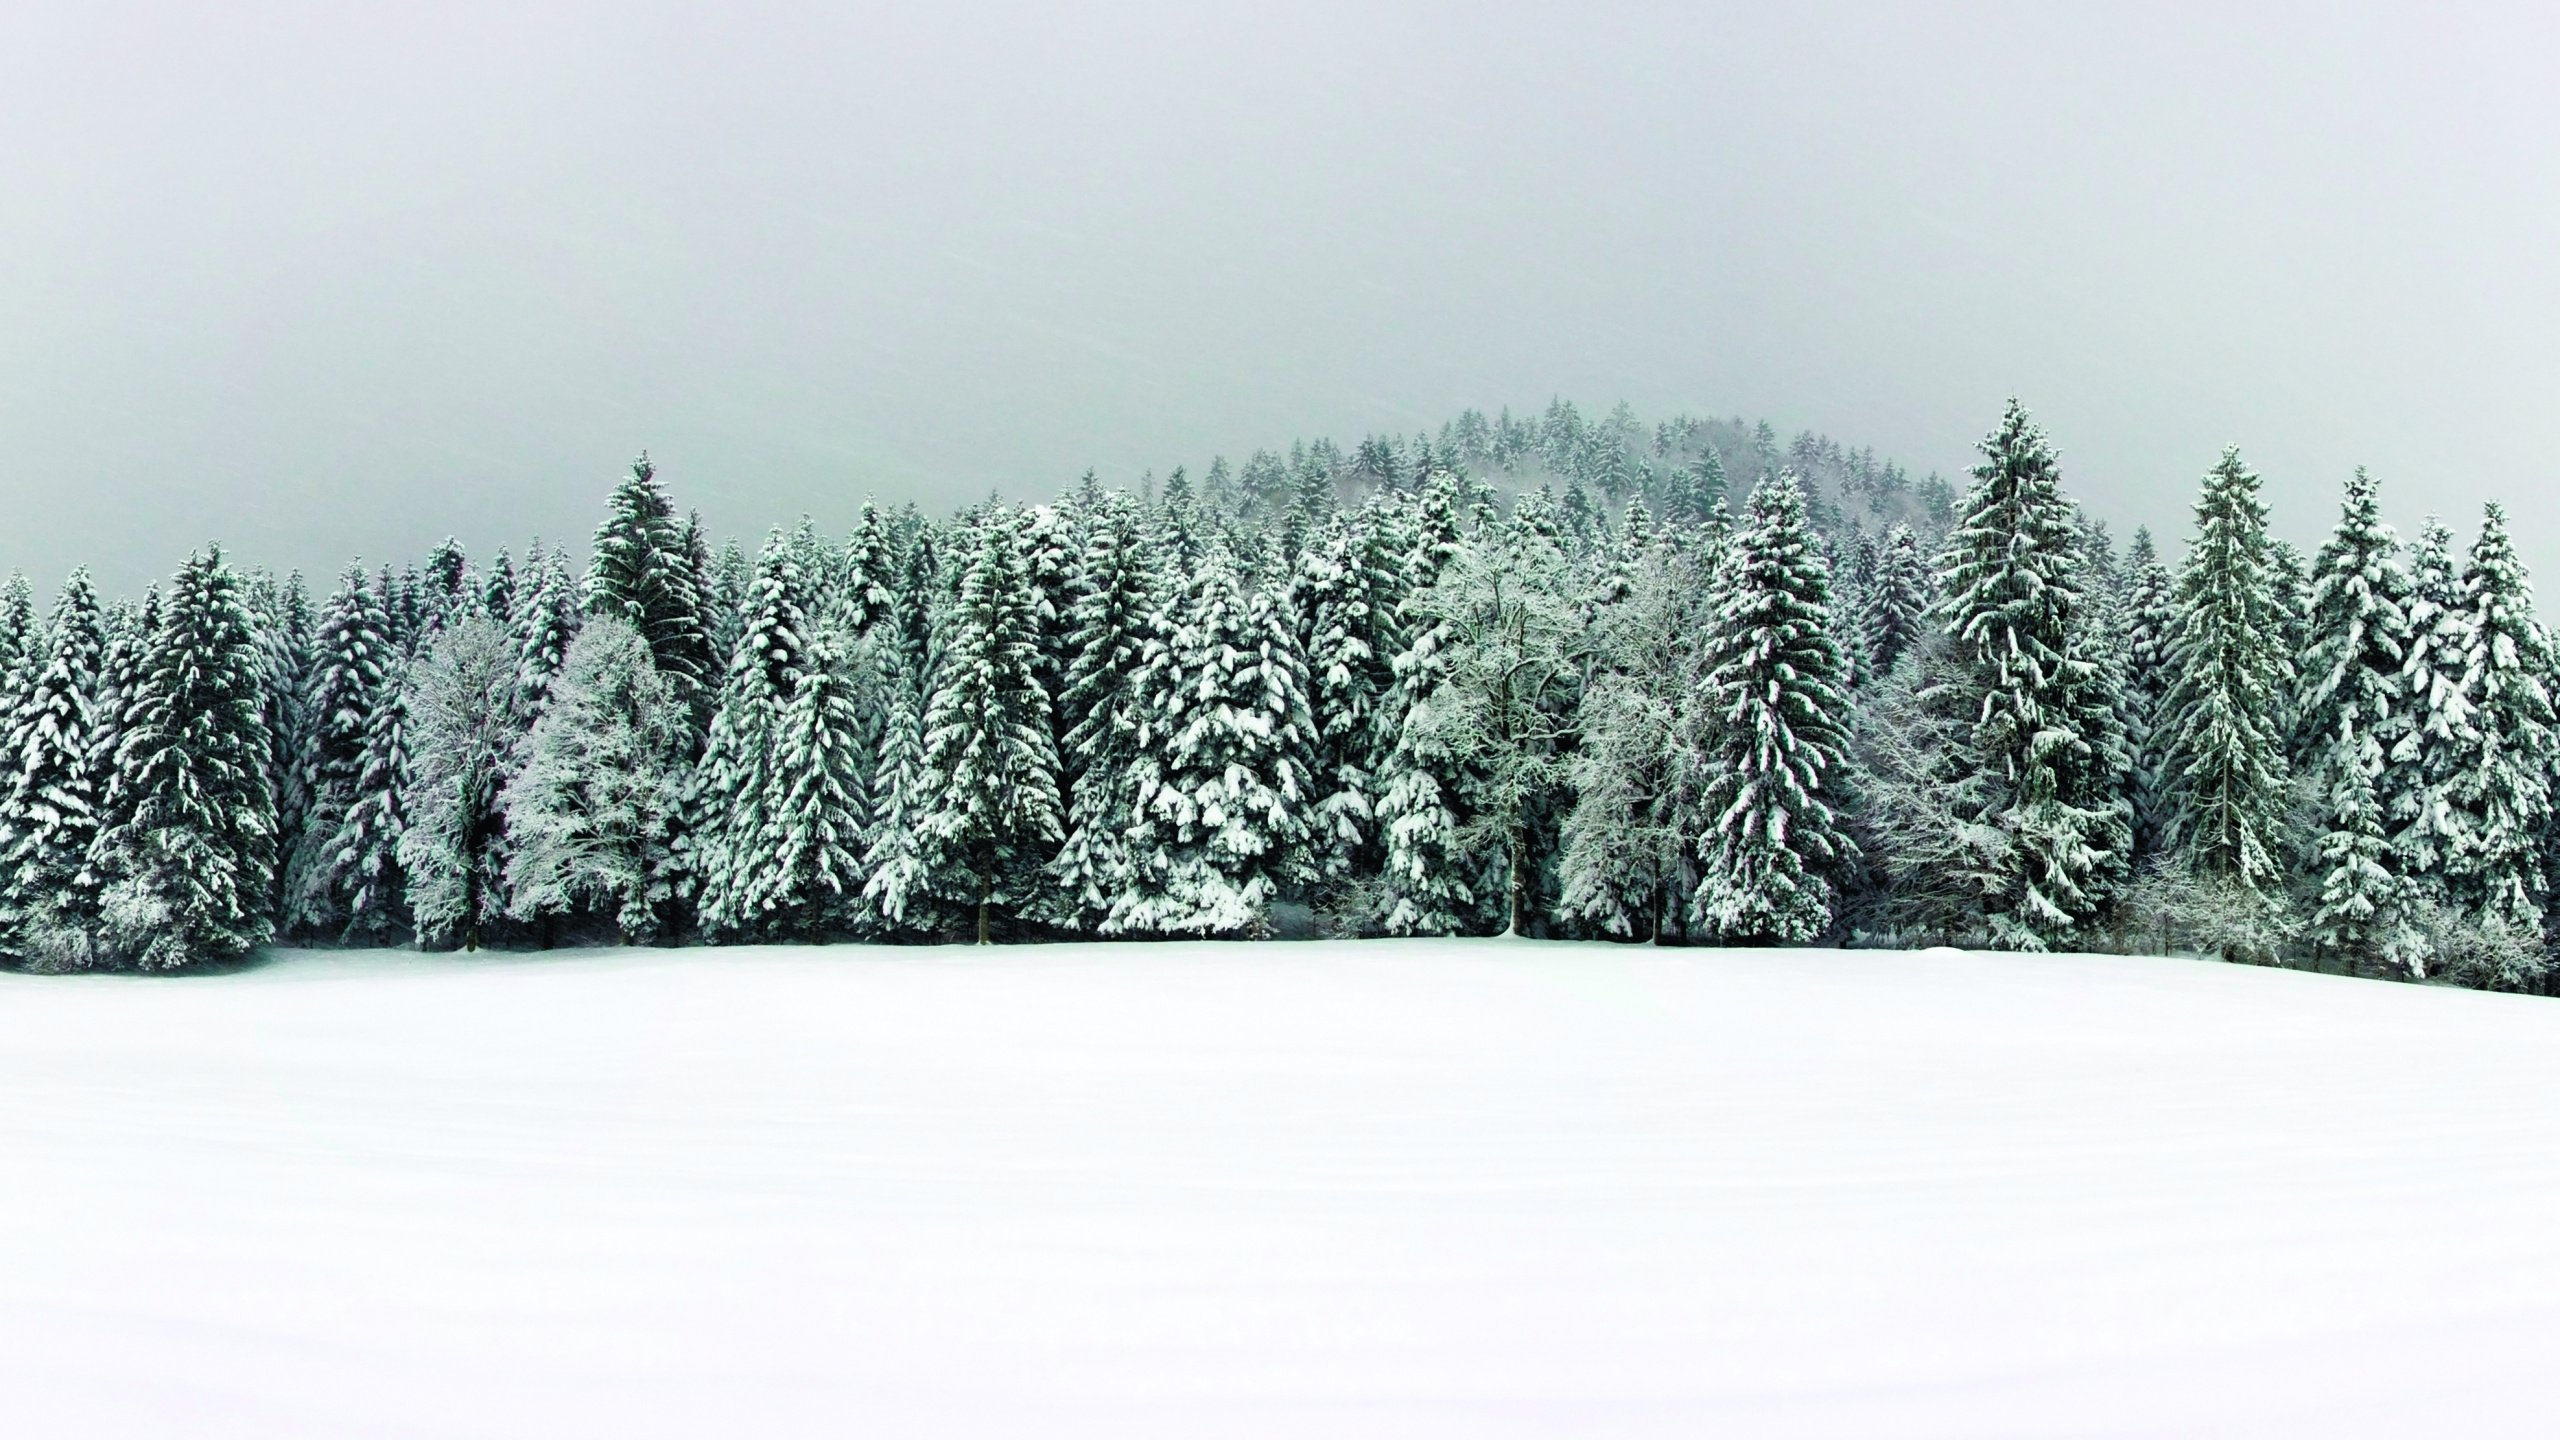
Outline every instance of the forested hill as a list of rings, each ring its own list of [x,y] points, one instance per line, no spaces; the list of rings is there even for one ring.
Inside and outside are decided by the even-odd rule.
[[[1557,399],[1532,419],[1467,410],[1432,433],[1370,435],[1347,449],[1331,439],[1296,442],[1286,454],[1260,450],[1238,467],[1218,458],[1196,479],[1180,472],[1165,481],[1215,511],[1251,525],[1283,514],[1312,488],[1323,488],[1331,502],[1357,504],[1366,494],[1417,487],[1434,470],[1470,476],[1503,495],[1544,486],[1567,515],[1618,509],[1639,496],[1656,516],[1704,516],[1718,497],[1737,504],[1762,480],[1791,469],[1803,484],[1809,515],[1824,532],[1845,543],[1905,523],[1927,536],[1941,532],[1952,517],[1957,492],[1935,473],[1914,481],[1897,463],[1806,430],[1783,444],[1770,423],[1679,415],[1648,425],[1622,402],[1600,417],[1587,417],[1572,401]],[[1151,494],[1156,482],[1151,475],[1141,491]]]

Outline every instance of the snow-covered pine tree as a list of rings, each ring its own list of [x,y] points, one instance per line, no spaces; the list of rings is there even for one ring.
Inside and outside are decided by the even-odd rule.
[[[2490,503],[2460,580],[2461,689],[2469,719],[2450,791],[2462,838],[2446,869],[2452,896],[2464,909],[2524,937],[2542,935],[2547,884],[2542,858],[2554,813],[2551,776],[2560,754],[2550,689],[2555,665],[2549,639],[2534,617],[2529,584],[2511,543],[2503,507]]]
[[[501,792],[510,852],[506,867],[511,916],[531,922],[591,915],[612,921],[625,943],[651,942],[664,933],[675,898],[672,836],[682,798],[689,724],[684,701],[653,661],[646,639],[621,616],[605,612],[589,620],[573,643],[546,707],[525,743],[523,763]]]
[[[2168,736],[2164,710],[2175,621],[2172,577],[2158,555],[2150,530],[2139,528],[2124,560],[2118,616],[2123,629],[2123,655],[2118,687],[2119,710],[2131,765],[2126,791],[2131,813],[2131,859],[2138,865],[2165,849],[2172,806],[2165,748]]]
[[[351,563],[324,607],[313,642],[313,652],[301,705],[303,742],[297,761],[299,791],[307,797],[301,832],[286,865],[284,927],[289,935],[337,937],[347,926],[352,888],[340,863],[338,842],[342,825],[358,802],[374,709],[386,690],[397,656],[378,588],[370,585],[360,564]]]
[[[1012,511],[991,505],[971,526],[924,725],[924,765],[941,787],[930,809],[919,817],[936,893],[976,909],[978,941],[988,942],[995,907],[1019,908],[1040,898],[1040,869],[1061,837],[1057,755],[1051,727],[1051,700],[1039,681],[1039,615],[1021,546],[1020,521]]]
[[[688,840],[699,885],[701,924],[714,934],[746,934],[758,924],[780,883],[779,861],[772,837],[770,804],[785,783],[775,767],[777,738],[784,714],[809,666],[811,580],[802,567],[814,544],[805,523],[799,536],[773,531],[758,557],[741,623],[700,762],[693,774],[695,819]]]
[[[450,535],[431,550],[419,579],[419,632],[413,645],[420,653],[438,631],[477,603],[476,590],[464,547]]]
[[[1866,594],[1861,628],[1868,671],[1877,677],[1889,673],[1925,630],[1932,598],[1929,565],[1908,525],[1896,525],[1878,549],[1874,578]]]
[[[688,706],[709,690],[715,675],[702,574],[697,567],[698,528],[678,518],[644,453],[610,497],[607,519],[598,527],[586,580],[586,601],[590,615],[615,615],[639,633],[648,644],[653,662]]]
[[[2451,904],[2448,880],[2460,842],[2460,823],[2452,793],[2459,770],[2470,749],[2471,719],[2462,681],[2465,661],[2464,610],[2450,531],[2431,515],[2423,523],[2411,557],[2408,656],[2402,669],[2408,723],[2393,746],[2381,785],[2399,870],[2419,899]]]
[[[256,616],[266,668],[265,717],[271,742],[267,770],[276,801],[278,824],[275,911],[281,918],[289,900],[287,861],[299,845],[311,803],[304,758],[310,735],[304,704],[312,670],[315,621],[304,578],[297,569],[278,587],[271,587],[264,613]]]
[[[419,942],[429,948],[479,949],[486,929],[506,915],[504,823],[498,800],[521,738],[515,724],[516,647],[500,622],[484,614],[461,613],[446,624],[411,671],[400,707],[406,719],[409,762],[398,804],[405,820],[395,848]]]
[[[862,890],[867,811],[864,724],[856,703],[856,687],[831,637],[814,644],[778,721],[774,741],[773,793],[766,806],[773,868],[755,898],[768,923],[786,933],[816,941],[851,917],[847,908]]]
[[[2084,778],[2098,771],[2089,737],[2073,729],[2104,681],[2087,650],[2075,509],[2061,494],[2056,454],[2022,406],[2012,398],[1998,428],[1980,445],[1985,457],[1941,555],[1936,616],[1956,645],[1947,708],[1975,717],[1956,784],[1958,814],[1998,836],[1999,843],[1978,848],[1986,865],[1971,881],[1981,892],[1984,917],[1998,943],[2025,949],[2047,949],[2095,918],[2102,901],[2115,796],[2088,792]]]
[[[723,663],[732,655],[743,626],[744,613],[753,584],[753,566],[737,543],[724,541],[711,562],[707,609],[711,655]],[[823,589],[826,583],[827,557],[818,552],[813,532],[809,541],[815,563],[810,568],[813,594]]]
[[[139,723],[145,695],[144,677],[151,649],[162,623],[163,601],[157,586],[150,586],[138,604],[118,604],[108,610],[105,619],[106,644],[100,667],[100,682],[93,712],[99,800],[98,833],[118,828],[130,819],[134,797],[130,788],[114,785],[121,739]]]
[[[1834,806],[1845,765],[1850,715],[1829,619],[1829,578],[1795,475],[1785,471],[1756,488],[1728,549],[1718,611],[1709,621],[1695,704],[1702,713],[1689,727],[1706,778],[1700,808],[1709,828],[1697,840],[1701,875],[1691,904],[1695,920],[1728,943],[1805,943],[1829,929],[1837,888],[1856,858]]]
[[[920,820],[939,802],[940,781],[925,764],[924,714],[927,701],[916,656],[898,608],[906,602],[892,598],[859,644],[857,663],[865,671],[871,707],[878,713],[877,758],[870,770],[861,863],[865,878],[854,922],[864,932],[883,935],[930,933],[941,918],[930,889],[931,869]]]
[[[1105,932],[1232,934],[1258,929],[1268,905],[1307,879],[1308,784],[1305,766],[1316,742],[1305,698],[1304,662],[1285,614],[1264,588],[1247,589],[1226,546],[1208,546],[1177,605],[1156,620],[1165,657],[1161,681],[1147,688],[1160,708],[1143,719],[1135,827],[1136,883],[1115,905]]]
[[[142,665],[132,722],[119,738],[113,790],[120,792],[122,820],[95,841],[95,863],[104,883],[100,951],[115,964],[141,970],[170,970],[236,958],[270,938],[274,805],[264,778],[263,663],[236,578],[214,546],[192,555],[174,578]]]
[[[886,523],[873,504],[866,501],[839,560],[837,578],[830,598],[833,629],[851,641],[866,634],[874,621],[893,609],[899,569],[898,556]]]
[[[386,674],[366,717],[365,739],[356,782],[331,842],[330,869],[347,919],[340,939],[387,941],[408,925],[407,882],[399,860],[401,837],[408,821],[403,794],[409,778],[407,679],[414,662],[404,656]],[[421,636],[430,647],[444,626],[440,620]]]
[[[516,694],[522,728],[528,731],[545,707],[553,681],[561,671],[581,624],[583,609],[579,585],[561,552],[544,550],[538,539],[528,551],[522,596],[510,623],[518,659]]]
[[[2397,858],[2390,849],[2382,792],[2390,752],[2408,729],[2404,672],[2410,641],[2410,579],[2398,559],[2398,542],[2380,514],[2376,484],[2360,466],[2347,484],[2338,523],[2318,554],[2311,575],[2294,748],[2327,797],[2326,828],[2315,849],[2323,877],[2320,904],[2312,920],[2311,935],[2325,953],[2403,964],[2412,958]]]
[[[1159,575],[1140,510],[1126,492],[1114,490],[1099,497],[1086,516],[1087,538],[1076,572],[1067,668],[1060,706],[1067,729],[1061,757],[1069,792],[1066,838],[1053,865],[1055,919],[1070,926],[1097,930],[1136,882],[1128,835],[1137,822],[1139,735],[1147,720],[1144,676],[1149,644],[1162,638],[1156,627]]]
[[[85,568],[66,580],[34,659],[34,677],[11,729],[0,797],[0,942],[17,962],[42,971],[84,970],[95,965],[98,886],[90,861],[103,785],[109,776],[94,720],[104,648],[103,617]]]
[[[1322,881],[1338,886],[1375,873],[1384,856],[1375,817],[1383,755],[1379,748],[1379,709],[1395,686],[1394,657],[1403,647],[1396,625],[1400,596],[1392,552],[1377,508],[1332,522],[1300,553],[1291,605],[1301,622],[1316,746],[1311,768],[1313,853]]]
[[[504,628],[512,623],[517,586],[517,578],[510,552],[502,546],[494,555],[478,586],[477,602],[480,612]]]
[[[2252,894],[2273,895],[2282,887],[2288,773],[2283,728],[2293,671],[2286,645],[2280,569],[2270,547],[2258,480],[2232,448],[2208,471],[2196,509],[2197,533],[2176,581],[2177,624],[2171,653],[2167,751],[2175,796],[2172,841],[2195,872]]]

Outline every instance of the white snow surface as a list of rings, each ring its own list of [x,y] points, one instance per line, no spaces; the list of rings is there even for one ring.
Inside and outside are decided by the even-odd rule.
[[[15,1436],[1020,1436],[1107,1437],[1904,1436],[2549,1434],[2560,1379],[2560,1003],[2165,959],[1802,951],[1676,951],[1498,942],[569,952],[529,958],[290,953],[243,974],[175,979],[0,977],[0,1425]]]

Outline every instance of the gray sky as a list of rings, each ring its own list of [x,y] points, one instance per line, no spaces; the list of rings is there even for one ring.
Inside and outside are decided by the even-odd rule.
[[[1050,493],[1091,463],[1118,478],[1309,435],[1435,424],[1465,406],[1610,405],[1765,417],[1953,473],[2014,390],[2049,424],[2075,490],[2111,522],[2184,528],[2195,477],[2231,442],[2263,472],[2284,533],[2315,537],[2350,466],[2372,465],[2399,526],[2505,497],[2538,574],[2559,567],[2560,361],[2560,20],[2546,7],[2479,9],[1960,7],[865,6],[717,4],[180,5],[20,0],[0,10],[0,555],[49,585],[77,558],[128,590],[213,535],[250,560],[330,572],[350,553],[407,558],[450,531],[479,552],[538,533],[583,542],[614,473],[642,446],[722,531],[757,533],[804,510],[839,528],[862,500]]]

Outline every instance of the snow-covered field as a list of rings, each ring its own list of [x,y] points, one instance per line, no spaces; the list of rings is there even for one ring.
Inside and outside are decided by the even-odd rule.
[[[1456,943],[583,953],[541,957],[293,956],[239,975],[171,980],[0,978],[0,1421],[20,1436],[1699,1436],[2548,1434],[2560,1389],[2560,1004],[2170,960],[1819,952],[1684,952]]]

